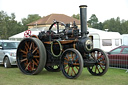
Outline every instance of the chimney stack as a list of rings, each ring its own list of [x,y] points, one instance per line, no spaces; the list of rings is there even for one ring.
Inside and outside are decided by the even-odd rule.
[[[87,31],[87,5],[81,5],[79,6],[80,8],[80,15],[81,29],[81,37],[87,37],[88,32]]]

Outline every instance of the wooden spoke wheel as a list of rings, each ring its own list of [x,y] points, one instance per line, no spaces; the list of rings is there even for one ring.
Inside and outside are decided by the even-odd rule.
[[[45,68],[47,71],[54,72],[59,72],[60,70],[60,65],[55,65],[51,66],[45,66]]]
[[[22,40],[19,45],[17,49],[17,56],[16,61],[17,59],[17,64],[20,70],[25,74],[31,75],[40,73],[44,67],[46,63],[46,52],[45,48],[43,44],[39,39],[35,38],[26,38]]]
[[[94,60],[96,61],[95,65],[88,67],[87,67],[89,72],[93,75],[98,76],[104,75],[107,71],[109,66],[109,61],[108,57],[105,52],[100,49],[94,48],[96,49],[93,49],[90,53],[90,57]]]
[[[65,50],[62,56],[61,61],[61,66],[62,70],[61,68],[63,75],[64,73],[64,76],[71,79],[76,78],[79,76],[80,76],[81,72],[82,74],[83,64],[83,59],[81,55],[78,50],[72,48],[70,49]]]

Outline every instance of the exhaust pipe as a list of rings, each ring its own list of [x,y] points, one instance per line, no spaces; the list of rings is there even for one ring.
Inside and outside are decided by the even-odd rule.
[[[80,15],[81,29],[81,37],[84,38],[82,37],[87,37],[88,32],[87,31],[87,5],[81,5],[79,6],[80,8]]]

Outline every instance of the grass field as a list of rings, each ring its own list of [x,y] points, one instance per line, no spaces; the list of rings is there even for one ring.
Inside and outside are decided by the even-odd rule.
[[[20,71],[17,67],[9,68],[5,68],[2,66],[0,66],[0,85],[128,85],[128,73],[125,73],[126,70],[116,69],[109,68],[108,72],[105,75],[101,76],[93,76],[88,72],[86,68],[84,68],[82,74],[76,79],[68,79],[64,76],[63,76],[62,72],[49,72],[44,69],[40,74],[36,75],[26,75],[20,72]]]

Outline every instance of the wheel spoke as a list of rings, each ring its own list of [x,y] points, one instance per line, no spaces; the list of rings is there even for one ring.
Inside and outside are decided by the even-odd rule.
[[[80,69],[76,66],[75,66],[78,71]]]
[[[30,62],[29,62],[26,67],[25,70],[28,70],[28,68],[30,64]]]
[[[32,56],[35,58],[39,58],[41,56]]]
[[[101,61],[105,61],[105,59],[101,59],[103,60],[99,60]]]
[[[65,66],[66,65],[69,64],[64,62]]]
[[[100,68],[103,70],[102,66],[99,64]]]
[[[39,65],[33,60],[32,59],[33,64],[37,66]]]
[[[32,48],[32,44],[33,45],[31,42],[29,50],[33,49]]]
[[[25,51],[21,49],[20,51],[25,54],[27,55],[27,51],[26,53]]]
[[[73,72],[71,69],[71,77]]]
[[[97,63],[100,65],[104,65],[105,67],[105,64],[101,63]]]
[[[36,53],[34,52],[37,51],[38,47],[37,47],[33,50],[32,54]]]
[[[25,49],[28,54],[28,50],[26,46],[25,45]]]
[[[73,67],[72,68],[72,69],[74,73],[75,75],[76,73]]]
[[[27,57],[27,55],[22,55],[22,57]]]
[[[27,60],[27,58],[20,60],[21,63]]]
[[[37,64],[39,64],[39,60],[37,58],[36,60]]]
[[[26,41],[25,44],[29,50],[29,45]]]
[[[73,63],[73,65],[81,65],[78,63]]]
[[[26,66],[27,66],[28,62],[28,60],[23,64]]]
[[[32,64],[32,70],[35,70],[34,66],[35,66],[33,62]]]
[[[70,61],[65,57],[64,59],[67,61]]]
[[[69,73],[70,67],[68,66],[69,67],[67,73],[68,75]]]
[[[37,50],[35,54],[39,54],[39,50]]]
[[[34,50],[35,48],[34,43],[32,41],[33,46],[32,44]]]
[[[70,56],[69,58],[69,53],[67,54],[68,60],[69,62]]]
[[[68,66],[66,67],[65,68],[65,69],[69,69],[69,66]]]
[[[100,57],[104,55],[101,55],[96,58],[98,59],[102,58]]]
[[[100,72],[97,66],[96,67],[96,69],[98,70],[99,74]]]

